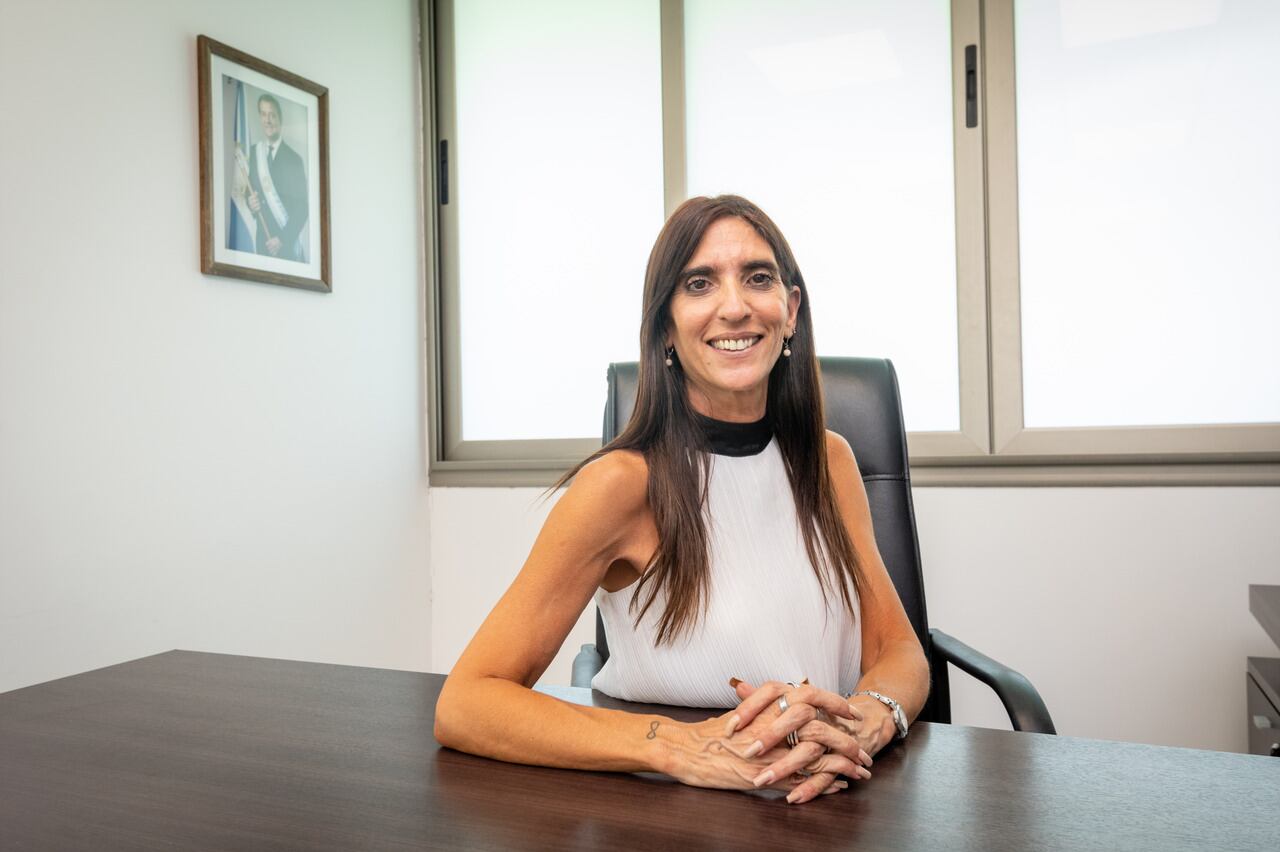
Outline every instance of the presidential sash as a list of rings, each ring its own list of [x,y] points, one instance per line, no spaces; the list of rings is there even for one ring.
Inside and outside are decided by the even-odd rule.
[[[287,211],[273,183],[270,170],[270,144],[266,141],[260,141],[257,145],[257,170],[260,183],[269,208],[280,230],[286,228],[289,219]]]

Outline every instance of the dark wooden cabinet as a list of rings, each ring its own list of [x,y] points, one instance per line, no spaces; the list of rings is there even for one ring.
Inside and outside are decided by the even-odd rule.
[[[1249,749],[1250,754],[1280,756],[1280,658],[1248,657],[1246,679]],[[1280,586],[1266,585],[1249,585],[1250,610],[1272,639],[1280,647]]]
[[[1249,754],[1280,756],[1280,712],[1277,708],[1277,698],[1274,685],[1280,682],[1280,659],[1251,658],[1247,659],[1249,670],[1246,680],[1249,734]]]

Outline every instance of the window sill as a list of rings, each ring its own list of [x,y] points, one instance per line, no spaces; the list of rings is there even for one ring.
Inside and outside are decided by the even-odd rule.
[[[1102,487],[1235,486],[1280,486],[1280,462],[1178,462],[1108,463],[1077,461],[1027,463],[1026,459],[985,457],[983,461],[952,459],[943,464],[936,461],[911,465],[910,474],[913,487]],[[433,463],[430,473],[430,485],[434,487],[550,487],[575,460],[555,461],[445,461]]]

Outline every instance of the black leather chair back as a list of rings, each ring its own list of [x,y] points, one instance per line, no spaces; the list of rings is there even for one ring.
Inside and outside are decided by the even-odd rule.
[[[927,657],[931,653],[920,557],[910,487],[907,446],[896,374],[888,359],[823,357],[819,359],[828,428],[846,438],[855,454],[868,497],[878,548]],[[614,438],[628,421],[632,413],[638,385],[638,365],[634,362],[611,363],[608,372],[608,390],[603,437],[606,443]],[[597,651],[607,660],[608,649],[602,621],[597,612]],[[919,718],[934,719],[932,698]]]

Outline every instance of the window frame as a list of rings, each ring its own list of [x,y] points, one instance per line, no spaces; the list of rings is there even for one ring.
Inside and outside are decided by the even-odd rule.
[[[1019,283],[1013,0],[951,0],[960,430],[952,432],[912,432],[907,435],[913,483],[928,486],[1187,485],[1280,485],[1280,423],[1137,427],[1028,428],[1023,425]],[[425,414],[429,481],[436,486],[549,486],[571,466],[600,447],[599,439],[464,441],[461,436],[461,376],[459,335],[456,204],[440,204],[441,141],[454,139],[456,104],[453,76],[453,0],[420,0],[425,252]],[[668,216],[686,196],[683,0],[659,0],[664,206]],[[978,126],[965,128],[964,58],[966,45],[978,46]],[[450,147],[444,163],[450,188],[456,186],[455,153]]]

